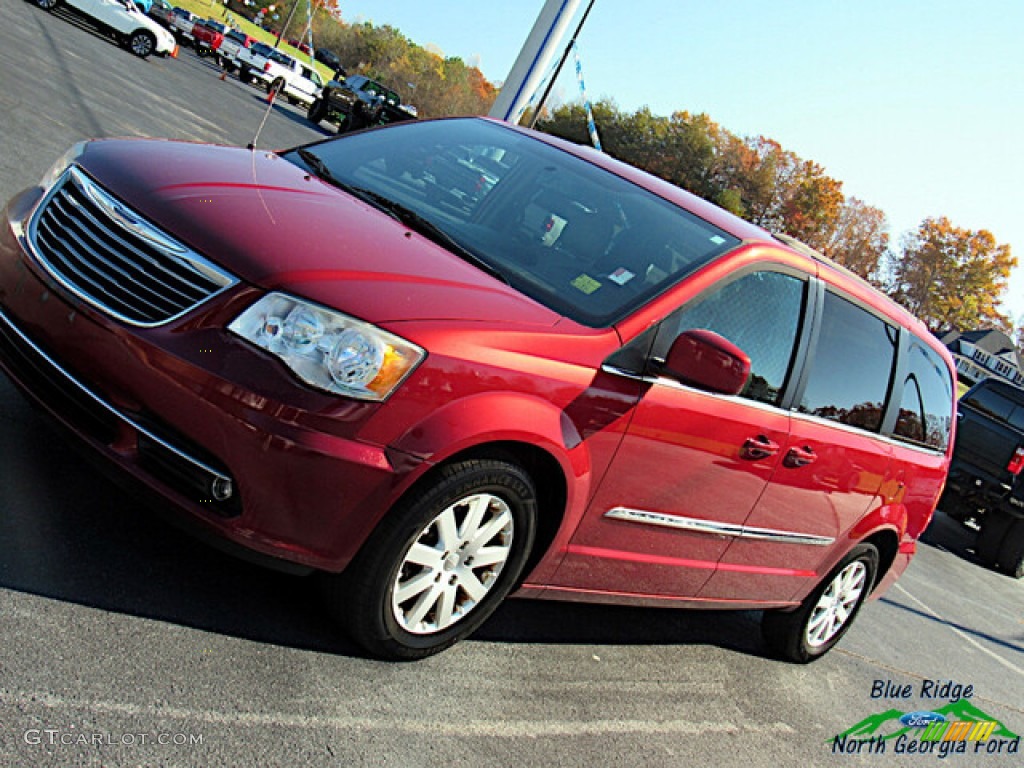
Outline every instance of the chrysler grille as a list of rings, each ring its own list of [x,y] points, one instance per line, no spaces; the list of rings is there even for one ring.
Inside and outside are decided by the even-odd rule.
[[[155,326],[169,321],[189,311],[238,281],[160,230],[105,191],[78,169],[72,166],[64,175],[34,217],[30,231],[30,240],[35,256],[51,276],[73,294],[111,316],[136,326]]]

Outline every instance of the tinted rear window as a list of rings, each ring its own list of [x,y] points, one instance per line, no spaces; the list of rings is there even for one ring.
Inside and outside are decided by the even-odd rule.
[[[1008,388],[1003,388],[996,384],[990,384],[985,386],[976,387],[964,395],[963,402],[975,408],[989,416],[1000,421],[1008,423],[1017,428],[1024,430],[1024,391],[1018,396]]]

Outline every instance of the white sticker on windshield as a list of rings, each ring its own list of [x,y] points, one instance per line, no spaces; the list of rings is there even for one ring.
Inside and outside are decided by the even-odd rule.
[[[727,241],[723,237],[715,235],[710,238],[711,242],[717,245],[723,244]]]
[[[619,285],[623,286],[636,276],[636,275],[623,267],[620,267],[608,276],[610,280]]]

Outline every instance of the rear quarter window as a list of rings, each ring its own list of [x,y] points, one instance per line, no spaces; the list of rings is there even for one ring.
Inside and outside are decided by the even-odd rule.
[[[948,444],[952,423],[953,399],[953,384],[949,370],[940,356],[922,341],[914,338],[908,346],[906,376],[903,383],[902,395],[894,434],[898,438],[939,450],[945,450]]]

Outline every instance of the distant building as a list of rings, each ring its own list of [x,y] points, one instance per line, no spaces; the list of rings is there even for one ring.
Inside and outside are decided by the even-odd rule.
[[[979,330],[962,333],[952,330],[939,338],[952,353],[956,363],[959,378],[966,384],[971,385],[989,377],[1000,378],[1024,388],[1024,358],[1007,335],[997,330]]]

